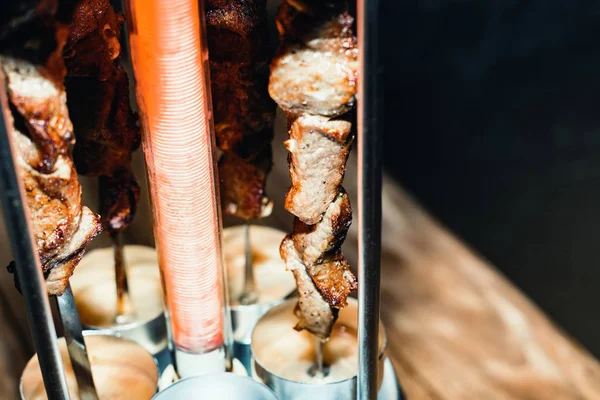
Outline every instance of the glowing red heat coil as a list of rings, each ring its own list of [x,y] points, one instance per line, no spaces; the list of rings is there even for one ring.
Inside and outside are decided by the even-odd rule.
[[[207,93],[207,55],[200,37],[201,30],[198,0],[129,0],[129,36],[143,136],[143,148],[145,153],[154,221],[154,230],[175,343],[180,348],[190,352],[199,353],[211,351],[223,345],[223,287],[214,156],[210,122],[210,97]]]

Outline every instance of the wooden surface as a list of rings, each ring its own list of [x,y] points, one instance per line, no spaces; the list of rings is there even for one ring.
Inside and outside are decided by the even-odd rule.
[[[387,180],[384,196],[384,238],[382,272],[382,315],[390,340],[389,353],[395,364],[409,399],[600,399],[600,365],[584,350],[570,340],[545,317],[542,312],[488,264],[476,256],[454,237],[444,230],[412,202],[404,192]]]
[[[386,179],[382,198],[384,204],[382,286],[382,313],[389,340],[389,354],[393,359],[408,399],[546,399],[551,400],[574,399],[600,399],[600,365],[584,350],[570,340],[555,326],[525,297],[488,264],[474,254],[424,212],[394,183]],[[20,297],[14,291],[11,277],[0,269],[0,399],[16,399],[18,377],[32,348],[26,331],[27,327]],[[279,206],[265,223],[288,231],[292,219],[280,206],[289,181],[285,167],[285,151],[278,136],[275,143],[275,167],[268,190]],[[130,234],[130,241],[142,244],[152,244],[151,225],[147,204],[145,202]],[[356,265],[356,225],[352,226],[344,251],[352,263]],[[356,199],[354,160],[350,160],[345,186],[352,199]],[[9,257],[4,238],[0,240],[0,265],[5,265]],[[88,185],[86,193],[87,203],[95,196],[93,185]],[[141,158],[137,155],[138,176],[142,176]],[[99,240],[94,246],[106,245],[106,241]],[[0,229],[0,237],[6,234]]]

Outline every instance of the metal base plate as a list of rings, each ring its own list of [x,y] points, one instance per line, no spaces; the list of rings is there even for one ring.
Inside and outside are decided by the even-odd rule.
[[[388,356],[384,362],[384,375],[381,387],[379,391],[378,398],[380,400],[404,400],[405,398],[400,387],[400,385],[391,360],[390,360]]]
[[[388,356],[384,362],[384,375],[381,387],[378,396],[378,400],[405,400],[405,397],[401,389],[399,381],[391,361]],[[175,375],[170,364],[170,355],[168,349],[165,348],[164,350],[155,356],[157,358],[160,369],[161,379],[159,385],[159,390],[163,389],[171,384],[175,379]]]

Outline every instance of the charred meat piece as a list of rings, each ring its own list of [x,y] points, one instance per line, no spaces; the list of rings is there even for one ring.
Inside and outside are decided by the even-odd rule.
[[[64,57],[69,77],[95,77],[100,80],[107,80],[114,72],[114,61],[120,56],[121,48],[118,37],[123,20],[121,16],[116,13],[108,0],[82,0],[75,2],[72,14],[72,21],[69,27],[69,37],[64,50]]]
[[[72,9],[69,27],[69,38],[63,55],[67,66],[67,79],[66,83],[70,109],[77,139],[74,151],[74,158],[79,174],[99,177],[101,189],[100,196],[102,219],[105,229],[112,234],[126,229],[134,217],[139,197],[139,187],[130,171],[131,155],[139,146],[141,140],[136,116],[131,110],[129,98],[129,83],[127,73],[119,64],[120,49],[119,34],[123,20],[122,16],[115,12],[109,0],[69,0],[73,5],[62,7]]]
[[[296,315],[299,321],[295,328],[298,330],[306,329],[313,334],[323,339],[327,339],[337,318],[338,311],[329,304],[320,293],[309,275],[307,270],[294,246],[293,240],[288,236],[283,241],[280,248],[281,256],[285,263],[288,270],[292,272],[296,281],[299,297],[298,303],[296,309]]]
[[[9,28],[1,28],[6,36],[0,49],[0,60],[8,94],[11,114],[8,122],[13,126],[12,133],[17,149],[17,156],[32,221],[33,232],[42,265],[48,284],[47,288],[50,295],[61,295],[88,242],[101,231],[100,219],[81,203],[81,190],[70,154],[70,148],[74,140],[71,123],[66,105],[66,97],[63,84],[65,69],[61,54],[67,37],[65,30],[53,20],[54,8],[40,5],[29,15],[27,35],[23,35],[19,25],[14,25],[16,32],[11,33]],[[52,40],[47,39],[50,31]]]
[[[238,150],[244,137],[272,129],[274,118],[274,104],[267,93],[268,75],[267,63],[251,66],[230,62],[211,61],[211,82],[215,131],[218,147],[222,150]],[[266,137],[267,142],[272,139]]]
[[[77,230],[70,240],[53,259],[47,261],[46,266],[46,281],[49,294],[54,294],[59,295],[63,293],[74,270],[85,253],[86,248],[89,243],[95,236],[101,232],[101,225],[97,216],[90,210],[86,207],[83,207],[80,222]]]
[[[290,153],[289,160],[292,185],[286,196],[285,208],[305,223],[311,225],[319,222],[324,212],[337,195],[345,173],[345,166],[352,140],[350,123],[342,120],[331,120],[327,117],[307,115],[305,114],[294,121],[289,131],[289,138],[285,143],[286,147]]]
[[[266,17],[266,0],[209,0],[207,4],[206,13],[207,36],[211,59],[222,61],[231,61],[239,63],[252,64],[256,62],[264,62],[268,56],[268,29]]]
[[[275,106],[267,91],[269,72],[268,38],[266,0],[208,0],[206,10],[207,34],[209,47],[214,123],[218,148],[224,152],[219,162],[219,173],[222,207],[225,213],[246,220],[267,216],[271,213],[272,203],[266,196],[265,186],[267,175],[271,167],[271,153],[270,144],[273,134],[272,129],[274,120]]]
[[[337,308],[344,308],[347,304],[347,296],[358,288],[356,277],[352,273],[348,262],[342,254],[339,252],[328,257],[320,262],[312,265],[308,268],[308,272],[320,293],[331,306]]]
[[[100,213],[102,217],[102,224],[110,232],[119,232],[126,228],[132,221],[135,214],[140,195],[140,188],[133,174],[127,168],[114,172],[112,177],[102,175],[99,179],[100,205]]]
[[[246,220],[250,220],[270,215],[273,205],[266,196],[265,185],[266,178],[271,169],[271,146],[266,146],[262,152],[252,154],[249,158],[243,158],[232,152],[226,152],[219,161],[219,173],[221,189],[221,201],[224,212],[230,215],[234,215]]]
[[[341,308],[347,306],[347,296],[353,291],[357,289],[357,281],[350,269],[348,262],[341,253],[340,248],[351,224],[352,212],[348,195],[341,187],[335,200],[330,204],[321,221],[314,225],[306,225],[296,218],[294,224],[294,229],[291,237],[298,252],[310,276],[321,294],[332,307]]]
[[[282,41],[271,65],[271,76],[269,84],[269,93],[278,105],[288,113],[297,115],[303,113],[333,117],[346,113],[355,105],[356,99],[358,71],[358,53],[356,39],[353,35],[352,26],[354,21],[351,15],[344,9],[334,8],[328,11],[308,14],[293,7],[289,2],[283,2],[277,17],[277,23]]]
[[[294,224],[292,238],[296,248],[301,256],[305,265],[309,267],[316,263],[321,262],[324,255],[333,251],[337,251],[344,241],[348,230],[352,221],[352,210],[348,196],[343,188],[338,194],[334,201],[329,205],[321,221],[314,225],[306,225],[297,218],[294,220]]]
[[[17,120],[22,123],[23,132],[39,147],[38,157],[30,157],[29,161],[33,167],[44,173],[50,173],[59,156],[67,154],[70,146],[74,143],[73,127],[70,120],[66,104],[66,96],[62,82],[59,77],[65,71],[59,69],[51,70],[32,63],[26,60],[9,56],[3,56],[4,72],[9,89],[10,103],[13,113],[18,116]],[[54,63],[58,62],[54,52],[47,61]],[[49,74],[59,75],[56,77]]]
[[[66,82],[70,111],[77,138],[77,142],[74,149],[74,158],[79,174],[91,176],[112,176],[115,172],[128,167],[131,162],[131,153],[140,145],[140,136],[135,116],[131,111],[129,103],[129,90],[128,77],[125,71],[119,67],[114,67],[112,75],[105,81],[100,81],[94,78],[71,78],[67,77]]]

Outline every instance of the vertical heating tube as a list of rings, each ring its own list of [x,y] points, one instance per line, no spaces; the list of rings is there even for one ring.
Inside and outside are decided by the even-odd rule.
[[[220,237],[221,232],[216,177],[214,140],[212,133],[208,57],[201,3],[196,0],[127,0],[128,34],[142,128],[142,140],[154,219],[154,229],[169,317],[175,364],[178,374],[182,377],[225,370],[228,358],[227,345],[230,340],[230,331],[227,326],[223,268]]]
[[[380,0],[357,0],[358,39],[360,68],[358,94],[358,197],[359,265],[358,270],[359,294],[359,370],[357,396],[359,400],[377,400],[378,382],[378,342],[380,310],[381,247],[382,191],[382,164],[383,136],[381,131],[383,127],[382,114],[381,72],[382,65],[378,48],[378,23]]]

